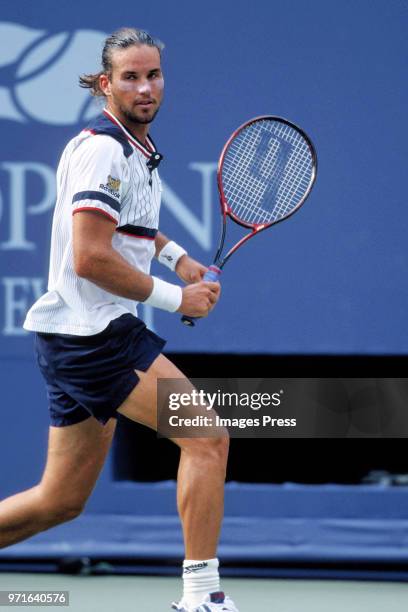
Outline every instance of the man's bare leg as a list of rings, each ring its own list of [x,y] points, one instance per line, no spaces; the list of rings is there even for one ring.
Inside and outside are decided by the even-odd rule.
[[[217,438],[180,438],[172,440],[181,448],[181,454],[178,475],[177,492],[178,508],[183,528],[185,547],[185,558],[198,560],[215,558],[223,514],[224,498],[224,485],[228,452],[228,438],[225,436]],[[157,379],[167,378],[187,380],[179,369],[161,354],[154,362],[146,373],[137,372],[141,381],[117,411],[131,419],[156,430],[157,426]]]
[[[0,502],[0,548],[19,542],[39,532],[66,521],[71,520],[80,514],[95,484],[108,452],[117,422],[113,418],[104,426],[91,417],[81,423],[64,427],[50,427],[47,463],[40,483],[32,488],[8,498]]]

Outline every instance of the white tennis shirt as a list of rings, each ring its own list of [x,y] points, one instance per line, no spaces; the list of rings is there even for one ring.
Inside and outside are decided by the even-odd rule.
[[[155,238],[158,228],[162,188],[157,169],[148,167],[153,159],[161,159],[151,138],[147,137],[145,143],[138,142],[110,112],[105,109],[92,125],[70,141],[63,152],[57,171],[57,199],[54,214],[52,228],[48,291],[30,308],[23,327],[31,331],[80,335],[93,335],[105,329],[110,321],[126,313],[137,315],[137,305],[135,301],[114,295],[76,274],[74,268],[72,236],[72,215],[84,210],[95,210],[111,219],[117,225],[112,242],[113,247],[134,267],[146,273],[150,273],[150,265],[155,252]]]

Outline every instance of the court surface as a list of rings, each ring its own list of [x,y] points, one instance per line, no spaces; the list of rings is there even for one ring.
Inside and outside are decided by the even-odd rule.
[[[340,581],[241,579],[224,579],[222,583],[224,590],[230,594],[242,612],[361,612],[367,610],[371,612],[401,612],[408,609],[408,584],[391,582],[368,582]],[[68,590],[70,594],[70,610],[77,612],[159,612],[169,610],[171,601],[179,596],[180,579],[165,577],[115,576],[70,576],[51,574],[32,574],[0,573],[0,590]],[[63,610],[67,607],[47,606],[47,610]],[[25,606],[13,606],[14,609],[23,609]]]

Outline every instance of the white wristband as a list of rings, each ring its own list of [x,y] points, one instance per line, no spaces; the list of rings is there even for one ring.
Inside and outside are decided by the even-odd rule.
[[[175,271],[176,266],[178,261],[182,255],[187,254],[186,250],[184,249],[174,241],[169,241],[161,250],[158,256],[158,261],[173,271]]]
[[[177,311],[181,304],[182,300],[182,290],[181,286],[175,285],[162,280],[152,275],[153,283],[153,289],[151,295],[142,303],[171,312]]]

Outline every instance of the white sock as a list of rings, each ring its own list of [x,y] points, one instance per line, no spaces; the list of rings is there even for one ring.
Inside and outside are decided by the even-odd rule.
[[[216,558],[208,560],[184,560],[183,565],[183,582],[184,586],[182,602],[189,607],[193,608],[200,605],[208,594],[220,591],[220,582],[218,569],[220,561]]]

